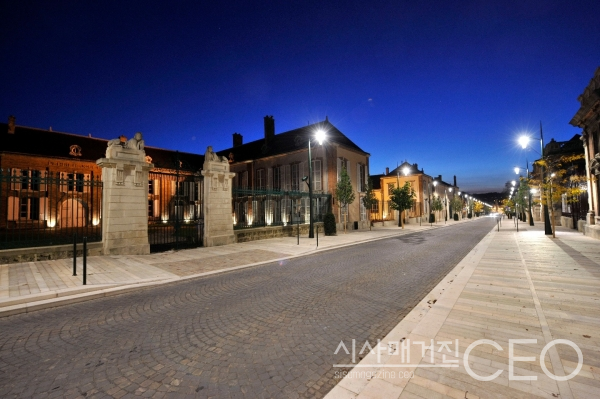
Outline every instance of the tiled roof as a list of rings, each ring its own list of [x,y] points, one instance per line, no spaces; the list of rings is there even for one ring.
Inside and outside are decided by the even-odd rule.
[[[108,140],[73,134],[26,127],[16,126],[14,135],[8,133],[8,125],[0,122],[0,152],[25,154],[55,158],[94,162],[98,159],[105,157]],[[146,155],[151,157],[156,168],[175,169],[177,157],[181,162],[181,170],[197,171],[201,169],[204,161],[205,156],[151,147],[145,147]],[[81,156],[69,155],[72,144],[81,147]]]
[[[308,139],[313,136],[315,131],[322,128],[326,133],[326,140],[328,141],[358,152],[368,155],[370,155],[359,147],[327,120],[275,135],[266,144],[264,138],[217,152],[218,155],[228,157],[232,152],[234,163],[258,159],[300,150],[306,149],[308,144]]]

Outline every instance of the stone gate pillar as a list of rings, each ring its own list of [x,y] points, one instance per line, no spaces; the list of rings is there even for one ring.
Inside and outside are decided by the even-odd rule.
[[[236,173],[229,173],[229,163],[226,157],[219,157],[213,151],[210,145],[205,154],[205,160],[203,166],[202,174],[204,177],[204,194],[203,203],[204,225],[204,239],[203,243],[205,247],[216,246],[234,243],[235,237],[233,230],[232,207],[232,180]]]
[[[154,165],[146,162],[144,144],[141,133],[137,132],[133,139],[127,140],[124,136],[109,141],[105,158],[98,159],[96,163],[102,168],[103,191],[102,202],[102,238],[104,255],[125,254],[148,254],[150,250],[148,238],[148,172]]]

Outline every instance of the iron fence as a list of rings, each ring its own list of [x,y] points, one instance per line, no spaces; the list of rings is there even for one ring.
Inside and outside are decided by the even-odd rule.
[[[234,229],[273,226],[285,226],[291,224],[310,224],[310,204],[309,193],[297,191],[279,191],[246,189],[233,187],[232,214]],[[314,213],[313,222],[322,222],[325,214],[331,212],[331,195],[321,193],[313,194],[313,207]]]
[[[202,206],[203,180],[199,175],[190,174],[150,172],[149,177],[148,200],[148,234],[151,252],[158,252],[173,249],[191,248],[203,245],[203,221]]]
[[[52,172],[27,169],[14,169],[0,170],[0,249],[6,249],[56,245],[73,243],[73,236],[76,235],[78,242],[82,242],[84,235],[89,242],[102,241],[101,220],[102,181],[92,173],[76,173]]]

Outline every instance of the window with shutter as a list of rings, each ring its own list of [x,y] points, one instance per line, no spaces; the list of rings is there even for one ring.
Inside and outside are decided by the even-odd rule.
[[[7,217],[8,221],[15,221],[19,219],[19,197],[9,196],[8,199],[8,212]]]
[[[84,192],[84,181],[85,177],[84,174],[79,173],[77,174],[76,175],[76,191],[79,192]]]
[[[272,168],[273,170],[273,190],[281,190],[282,186],[281,181],[281,166],[277,166]]]
[[[38,205],[39,210],[38,219],[36,220],[47,220],[49,219],[48,198],[44,197],[38,198],[39,202],[39,207]]]
[[[21,170],[19,169],[11,169],[9,172],[10,176],[11,188],[11,190],[20,190],[21,188]]]
[[[313,185],[313,189],[317,191],[321,191],[322,189],[321,165],[321,160],[317,159],[312,161],[312,170],[313,174],[312,179]]]
[[[267,171],[267,181],[266,186],[267,190],[272,190],[273,188],[273,168],[268,168]]]
[[[263,190],[266,188],[265,169],[257,169],[256,172],[256,189]]]
[[[291,190],[294,191],[298,191],[299,189],[299,164],[296,163],[291,165]]]
[[[284,168],[284,189],[285,191],[289,191],[290,189],[290,165],[285,165]]]

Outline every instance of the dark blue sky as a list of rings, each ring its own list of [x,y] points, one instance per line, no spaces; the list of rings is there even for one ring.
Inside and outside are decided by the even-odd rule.
[[[545,139],[567,140],[581,131],[567,124],[580,106],[577,99],[600,64],[599,1],[441,1],[255,1],[91,2],[87,1],[35,2],[3,2],[0,6],[0,74],[2,85],[0,108],[5,115],[15,115],[19,125],[111,138],[142,131],[147,145],[203,154],[208,144],[220,149],[231,147],[233,131],[243,134],[245,143],[263,137],[263,116],[274,115],[277,134],[328,118],[331,122],[371,155],[371,174],[376,174],[403,161],[416,162],[430,175],[442,174],[447,182],[456,174],[462,190],[478,191],[501,190],[507,180],[513,179],[512,167],[539,156],[533,151],[523,152],[515,141],[521,131],[539,132],[539,121],[543,122]]]

